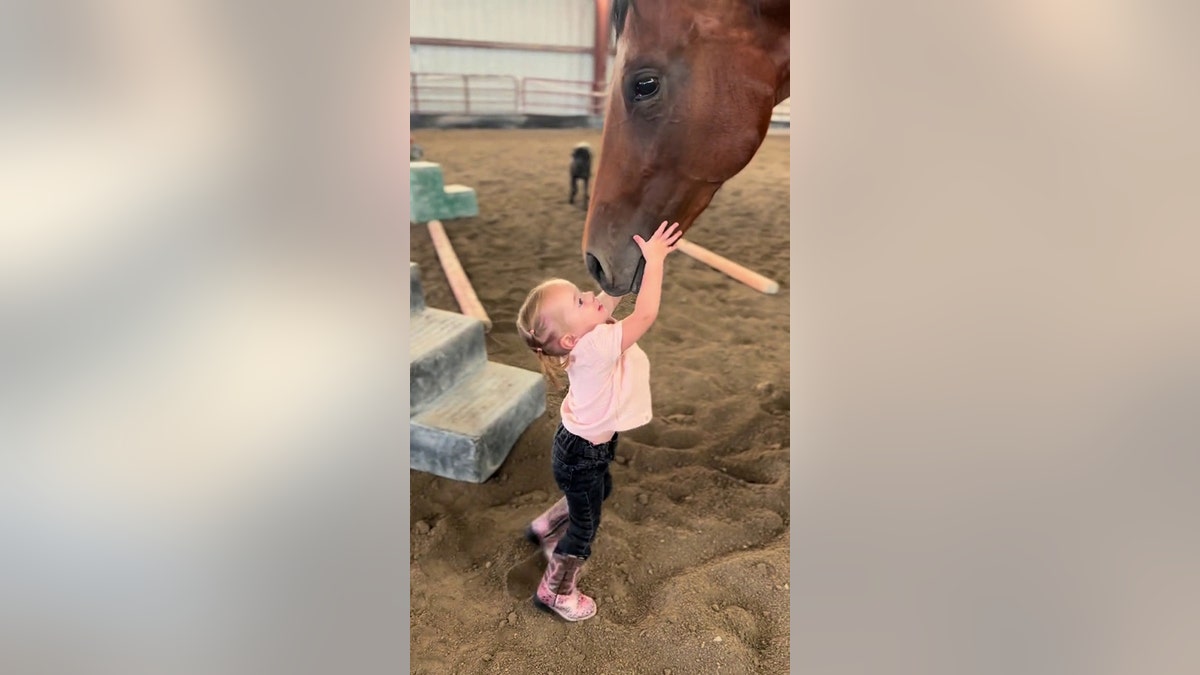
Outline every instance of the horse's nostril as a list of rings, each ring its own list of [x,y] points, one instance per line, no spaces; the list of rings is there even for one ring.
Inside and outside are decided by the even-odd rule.
[[[598,258],[589,252],[586,255],[586,265],[590,275],[598,283],[603,284],[604,280],[604,270]]]

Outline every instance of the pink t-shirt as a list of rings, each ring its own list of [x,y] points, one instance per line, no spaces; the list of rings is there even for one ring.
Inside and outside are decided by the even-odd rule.
[[[636,343],[621,352],[622,328],[620,323],[598,325],[580,339],[570,354],[567,369],[570,386],[561,406],[562,424],[568,431],[597,444],[609,441],[615,432],[640,427],[652,419],[648,356]]]

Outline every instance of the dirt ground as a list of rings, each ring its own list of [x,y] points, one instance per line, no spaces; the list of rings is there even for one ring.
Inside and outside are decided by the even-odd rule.
[[[649,425],[623,434],[612,471],[616,483],[580,586],[600,607],[595,618],[573,625],[536,610],[529,601],[544,564],[539,553],[521,537],[526,524],[559,497],[550,469],[550,449],[561,395],[550,395],[546,413],[525,431],[498,472],[483,485],[456,482],[415,471],[411,472],[411,648],[413,673],[609,674],[784,673],[789,672],[789,138],[771,135],[748,167],[724,186],[687,236],[694,242],[780,282],[778,295],[763,295],[677,251],[668,258],[659,320],[639,343],[650,357],[655,418]],[[599,149],[598,130],[413,130],[427,160],[441,164],[447,183],[474,187],[482,215],[443,223],[459,258],[494,325],[486,340],[490,360],[536,371],[538,363],[515,333],[514,317],[527,291],[548,276],[561,276],[592,290],[579,253],[585,211],[567,203],[569,154],[581,139]],[[424,225],[412,225],[411,257],[419,265],[429,306],[459,311]],[[631,296],[615,312],[619,318],[633,309]]]

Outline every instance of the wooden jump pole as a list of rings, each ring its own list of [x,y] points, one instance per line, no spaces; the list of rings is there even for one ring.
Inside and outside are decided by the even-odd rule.
[[[428,221],[428,228],[438,256],[450,286],[463,314],[482,320],[486,332],[490,331],[492,323],[479,300],[452,247],[441,222],[437,220]]]
[[[682,238],[677,241],[676,248],[691,257],[735,279],[764,294],[776,294],[779,289],[778,283],[768,278],[693,243]]]

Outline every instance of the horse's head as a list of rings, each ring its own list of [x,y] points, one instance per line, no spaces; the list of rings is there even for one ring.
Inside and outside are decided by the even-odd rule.
[[[773,107],[789,95],[789,6],[784,0],[614,0],[613,19],[619,42],[602,134],[600,158],[583,235],[583,252],[588,271],[606,293],[616,296],[639,290],[643,260],[632,235],[650,236],[662,220],[677,221],[685,232],[708,204],[720,186],[747,165],[766,136]]]

